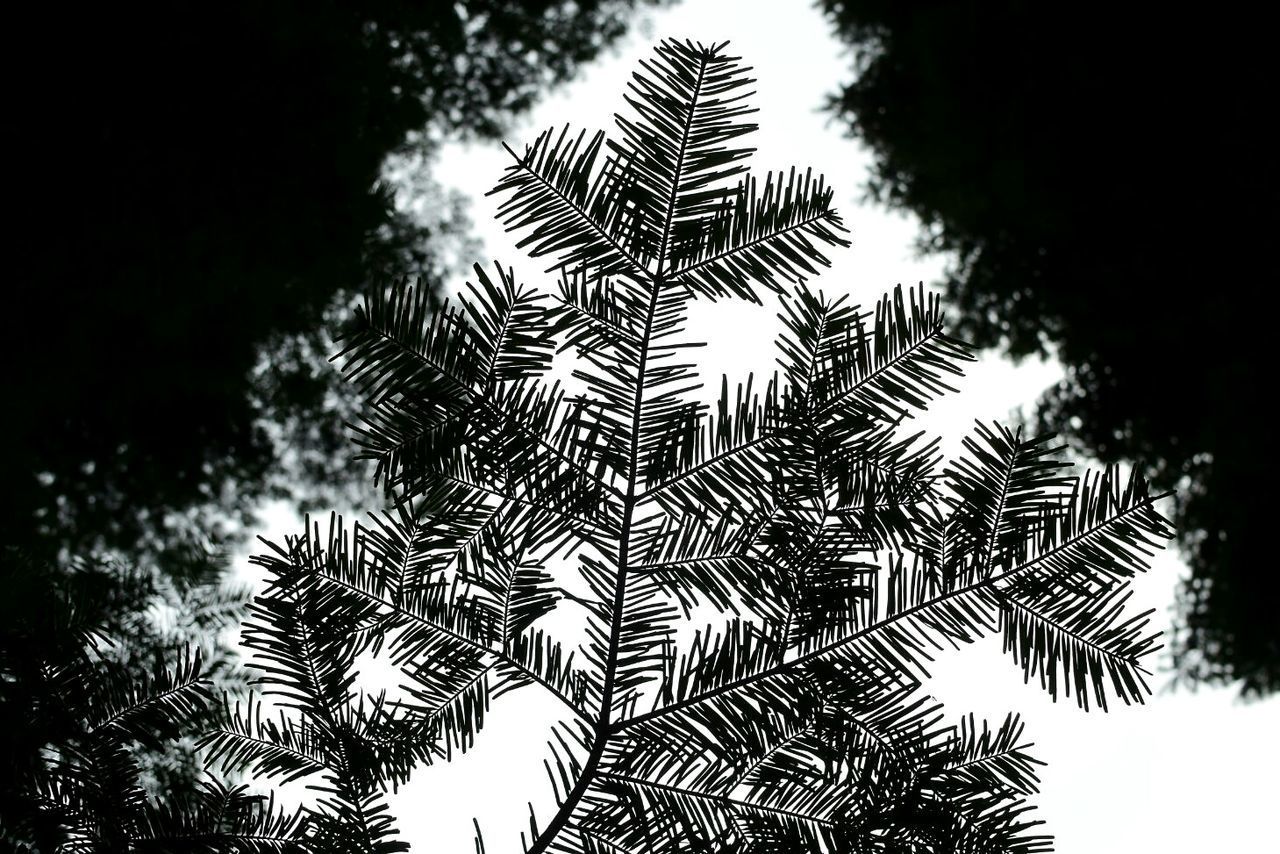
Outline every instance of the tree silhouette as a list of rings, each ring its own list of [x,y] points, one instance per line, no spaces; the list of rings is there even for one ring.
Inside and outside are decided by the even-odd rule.
[[[319,836],[373,851],[396,847],[380,791],[422,764],[469,748],[491,700],[525,684],[550,692],[566,711],[548,741],[558,812],[531,825],[528,851],[782,850],[1045,849],[1023,812],[1035,778],[1015,716],[998,726],[939,727],[936,708],[917,692],[931,649],[996,630],[1027,675],[1085,705],[1140,701],[1145,691],[1140,659],[1154,648],[1141,619],[1121,616],[1125,582],[1165,531],[1140,478],[1068,478],[1045,443],[980,425],[961,460],[938,473],[935,446],[897,435],[902,418],[944,391],[968,352],[942,332],[937,300],[898,289],[867,313],[817,294],[800,282],[827,263],[820,247],[845,243],[828,187],[809,173],[748,178],[739,139],[750,132],[747,71],[720,47],[665,41],[632,81],[620,139],[550,131],[518,155],[495,190],[506,197],[499,214],[533,256],[553,256],[563,281],[553,297],[519,284],[510,270],[476,268],[476,283],[460,305],[432,314],[424,293],[403,286],[371,300],[346,336],[340,362],[368,401],[359,439],[398,508],[365,526],[314,528],[259,560],[273,578],[245,633],[269,691],[292,715],[269,724],[255,708],[209,737],[213,753],[287,779],[309,774],[325,797],[312,816]],[[759,299],[760,287],[782,294],[781,373],[760,393],[727,386],[713,414],[687,399],[696,382],[683,315],[690,299]],[[408,682],[399,700],[356,688],[356,660],[371,649],[401,667]],[[563,606],[581,611],[581,637],[556,637],[542,619]],[[576,392],[551,379],[556,354],[571,354]],[[718,622],[681,633],[709,610]]]
[[[1139,460],[1160,488],[1178,490],[1175,516],[1192,576],[1183,587],[1181,624],[1173,645],[1179,671],[1200,681],[1240,680],[1244,694],[1263,694],[1280,686],[1280,637],[1273,616],[1280,594],[1272,575],[1254,570],[1269,561],[1255,479],[1271,445],[1271,422],[1246,413],[1269,361],[1265,337],[1250,330],[1247,313],[1261,298],[1259,247],[1267,245],[1277,179],[1257,123],[1268,94],[1265,49],[1247,12],[1218,10],[1209,15],[1158,14],[1137,6],[1085,3],[1066,10],[1030,3],[929,3],[908,5],[858,1],[822,3],[840,38],[856,50],[856,79],[833,97],[832,108],[876,154],[871,196],[918,215],[925,224],[921,244],[959,256],[948,280],[949,300],[959,308],[959,333],[1017,357],[1049,350],[1067,367],[1067,379],[1039,402],[1039,428],[1067,433],[1082,448],[1104,460]]]
[[[292,815],[258,804],[250,834],[210,823],[226,793],[214,787],[193,805],[144,806],[128,824],[142,847],[181,837],[239,850],[404,851],[384,796],[419,767],[449,760],[475,744],[492,702],[519,688],[543,691],[564,710],[546,737],[555,814],[530,817],[527,852],[788,851],[1048,851],[1028,812],[1037,768],[1016,715],[994,727],[965,717],[952,727],[922,689],[933,654],[995,632],[1027,678],[1086,707],[1144,700],[1143,658],[1156,647],[1142,616],[1123,614],[1127,583],[1168,533],[1139,475],[1070,476],[1047,442],[978,424],[959,459],[942,468],[936,443],[903,432],[902,422],[947,390],[970,352],[944,332],[938,298],[897,288],[867,312],[809,288],[830,247],[846,244],[829,187],[809,172],[749,177],[741,138],[752,131],[748,70],[726,48],[665,40],[632,80],[618,139],[550,131],[517,154],[499,186],[502,216],[534,257],[553,256],[561,287],[552,295],[519,283],[509,267],[478,267],[465,299],[435,311],[428,291],[404,285],[373,294],[345,334],[339,362],[366,401],[357,440],[395,503],[363,524],[315,524],[256,559],[270,577],[243,632],[262,694],[230,708],[203,740],[213,767],[245,767],[280,784],[303,779],[319,796]],[[779,372],[759,389],[751,378],[723,391],[712,411],[698,402],[687,313],[691,300],[761,300],[767,288],[780,302]],[[398,667],[404,684],[373,686],[359,674],[372,659]]]

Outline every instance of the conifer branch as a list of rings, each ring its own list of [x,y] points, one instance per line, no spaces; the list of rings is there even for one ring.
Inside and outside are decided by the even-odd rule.
[[[1018,719],[948,728],[921,689],[933,652],[1002,628],[1007,652],[1048,689],[1140,701],[1146,689],[1138,659],[1155,647],[1138,618],[1123,618],[1124,586],[1168,533],[1141,478],[1070,478],[1045,443],[979,424],[959,460],[937,473],[937,444],[899,435],[904,420],[947,391],[971,353],[945,334],[937,298],[897,287],[869,312],[811,290],[803,281],[828,263],[825,248],[847,244],[830,188],[812,173],[746,176],[749,71],[719,45],[664,41],[631,81],[617,139],[546,132],[514,160],[493,192],[505,193],[499,216],[535,257],[553,256],[562,275],[558,297],[518,286],[510,268],[478,275],[459,308],[436,309],[404,287],[371,296],[338,355],[369,402],[359,437],[396,506],[350,536],[334,525],[324,546],[317,528],[258,561],[273,576],[245,635],[267,687],[285,708],[278,725],[250,707],[207,737],[212,757],[287,779],[307,777],[323,799],[305,811],[307,842],[328,850],[400,851],[382,796],[416,769],[472,747],[491,705],[516,687],[537,683],[566,709],[548,735],[545,765],[556,809],[545,823],[529,813],[527,854],[684,851],[993,850],[1033,854],[1048,845],[1025,815],[1036,778]],[[760,301],[760,287],[780,295],[779,372],[755,395],[750,377],[711,406],[693,396],[702,379],[679,355],[700,342],[688,340],[689,299]],[[409,678],[404,700],[357,687],[357,661],[383,656]],[[570,360],[570,377],[549,377],[557,353]],[[543,621],[569,602],[571,619]]]
[[[542,449],[579,475],[618,498],[622,497],[621,491],[614,486],[598,478],[543,436],[529,429],[517,418],[491,399],[482,391],[478,391],[464,380],[448,372],[447,368],[433,361],[427,354],[405,347],[406,352],[419,359],[426,365],[450,381],[458,391],[465,395],[470,402],[480,406],[509,425],[522,435],[532,440]],[[387,343],[403,348],[402,342],[382,330],[372,330]]]
[[[440,633],[477,652],[494,657],[496,662],[500,662],[519,672],[544,688],[570,709],[576,716],[589,720],[589,714],[541,676],[522,663],[514,659],[504,650],[495,649],[462,633],[451,627],[386,598],[330,575],[322,575],[325,581],[385,607],[408,620],[434,632]]]
[[[627,250],[607,228],[592,217],[579,201],[574,199],[533,167],[533,159],[536,146],[522,157],[504,143],[503,147],[515,162],[510,169],[517,170],[554,198],[559,205],[579,223],[586,227],[593,235],[606,244],[630,265],[634,274],[645,278],[649,273],[648,266]],[[597,150],[603,139],[603,134],[598,134],[589,146],[591,151]],[[493,194],[505,189],[503,184],[488,193]]]
[[[637,501],[646,501],[678,484],[683,482],[738,455],[759,447],[774,439],[772,435],[761,435],[714,455],[669,478],[651,486],[637,496]]]
[[[1105,531],[1108,527],[1121,524],[1128,516],[1150,510],[1156,498],[1150,498],[1121,511],[1115,516],[1098,523],[1040,554],[1023,564],[1000,575],[975,582],[901,611],[836,642],[820,647],[790,660],[662,708],[614,723],[612,729],[616,733],[684,710],[722,695],[737,691],[771,677],[798,670],[860,640],[866,636],[908,619],[922,612],[994,587],[1000,582],[1010,582],[1038,567],[1043,563],[1068,552]]]

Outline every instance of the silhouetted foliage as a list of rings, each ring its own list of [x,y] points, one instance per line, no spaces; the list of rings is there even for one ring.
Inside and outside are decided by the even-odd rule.
[[[1193,575],[1183,589],[1183,612],[1173,651],[1181,673],[1204,681],[1241,680],[1246,695],[1280,687],[1280,581],[1260,568],[1271,562],[1257,485],[1261,461],[1269,458],[1273,423],[1251,411],[1272,355],[1253,323],[1269,276],[1261,248],[1270,244],[1276,196],[1276,161],[1261,127],[1273,76],[1258,20],[1236,6],[1193,14],[1129,4],[923,3],[823,0],[839,37],[856,50],[856,78],[833,99],[833,108],[877,157],[871,196],[922,218],[925,247],[958,253],[947,287],[965,337],[1018,356],[1051,350],[1067,366],[1067,380],[1046,393],[1038,412],[1040,428],[1061,431],[1102,460],[1138,460],[1161,488],[1177,489],[1176,522]]]
[[[242,620],[247,593],[221,584],[222,562],[198,552],[168,555],[165,573],[120,563],[79,561],[59,573],[14,549],[0,551],[0,733],[0,763],[6,769],[0,787],[0,841],[18,851],[123,850],[109,834],[129,832],[131,810],[143,802],[146,791],[172,799],[191,798],[202,769],[194,739],[215,722],[204,704],[213,689],[243,691],[243,678],[220,636]],[[81,836],[97,841],[85,848],[75,847]],[[171,675],[165,661],[179,662]],[[157,708],[145,708],[154,693]]]
[[[15,851],[82,852],[258,852],[298,850],[291,840],[300,832],[300,817],[278,811],[270,799],[249,794],[244,786],[231,786],[212,778],[178,788],[159,788],[159,801],[143,788],[137,748],[163,749],[172,739],[209,720],[210,687],[199,654],[183,655],[171,669],[159,662],[153,672],[140,676],[92,656],[103,638],[74,624],[57,626],[57,638],[82,642],[85,653],[56,663],[46,660],[34,665],[50,695],[39,711],[60,723],[61,731],[39,750],[33,767],[13,767],[14,776],[6,785],[0,840]],[[18,788],[18,801],[9,802],[10,788]]]
[[[180,832],[217,850],[403,851],[384,795],[418,767],[451,759],[478,739],[491,703],[522,686],[545,691],[564,711],[546,738],[555,815],[530,818],[527,852],[790,851],[1048,851],[1026,804],[1038,781],[1020,722],[941,724],[941,709],[920,690],[934,652],[996,632],[1023,673],[1084,707],[1144,701],[1143,658],[1155,648],[1142,617],[1122,614],[1128,582],[1168,533],[1140,476],[1070,476],[1047,442],[979,424],[959,460],[941,468],[936,443],[902,432],[902,422],[949,389],[970,352],[944,332],[937,298],[898,288],[868,311],[822,296],[803,282],[826,265],[825,249],[846,244],[830,190],[809,172],[748,177],[740,139],[751,132],[748,71],[721,47],[666,41],[633,79],[619,139],[551,131],[517,154],[500,184],[502,215],[534,256],[554,256],[562,287],[553,295],[518,283],[511,269],[476,267],[476,280],[459,304],[434,311],[429,290],[401,285],[372,295],[346,331],[339,362],[366,401],[357,440],[395,504],[354,527],[315,524],[256,560],[270,575],[243,633],[262,694],[230,707],[203,741],[216,768],[245,766],[278,783],[303,780],[320,795],[294,815],[254,806],[255,833],[209,822],[223,800],[250,807],[213,787],[196,803],[145,804],[116,826],[146,847]],[[761,299],[768,290],[780,303],[779,372],[763,387],[725,382],[714,411],[699,402],[686,311],[691,300]],[[395,666],[404,684],[373,686],[358,671],[373,661]]]
[[[548,85],[565,78],[623,32],[633,0],[234,3],[195,7],[155,3],[59,8],[27,4],[8,16],[5,59],[12,96],[9,109],[10,206],[19,225],[8,273],[9,306],[0,322],[8,364],[0,476],[6,486],[0,521],[3,542],[83,554],[86,547],[137,548],[139,541],[165,542],[190,508],[212,504],[238,522],[267,490],[300,485],[269,477],[279,460],[259,416],[308,411],[310,428],[290,441],[316,443],[321,455],[344,445],[327,372],[304,359],[273,363],[270,384],[254,383],[250,376],[263,347],[285,348],[297,334],[319,335],[322,318],[342,289],[357,290],[385,268],[440,278],[422,227],[398,213],[377,180],[387,154],[457,134],[490,136]],[[207,537],[211,519],[184,522]],[[336,479],[332,467],[312,491]]]

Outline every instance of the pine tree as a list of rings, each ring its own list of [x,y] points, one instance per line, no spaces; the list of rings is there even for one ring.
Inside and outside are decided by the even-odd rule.
[[[499,185],[502,218],[533,257],[551,257],[560,287],[553,294],[519,283],[512,269],[475,267],[475,282],[455,305],[434,309],[427,292],[403,284],[373,295],[346,334],[338,361],[368,402],[357,438],[393,508],[355,526],[314,524],[257,560],[270,576],[244,632],[264,695],[231,709],[204,741],[213,764],[245,765],[278,782],[305,780],[319,796],[296,817],[271,812],[273,827],[294,832],[298,851],[403,851],[384,795],[418,768],[453,758],[480,739],[490,705],[517,688],[546,692],[565,712],[547,741],[556,812],[531,816],[526,851],[637,854],[664,852],[1038,852],[1050,849],[1028,812],[1038,771],[1016,714],[993,726],[964,717],[951,726],[922,689],[933,653],[995,632],[1027,678],[1086,707],[1144,700],[1144,657],[1156,648],[1143,618],[1123,614],[1126,584],[1168,533],[1142,480],[1111,471],[1075,478],[1046,441],[979,424],[960,459],[943,466],[937,443],[906,434],[902,423],[949,389],[970,352],[946,334],[937,298],[900,287],[864,311],[807,285],[846,238],[829,188],[810,172],[749,177],[742,139],[752,131],[748,70],[722,46],[664,41],[631,81],[619,138],[548,131],[514,158]],[[714,407],[698,403],[687,309],[692,300],[761,300],[771,292],[781,304],[778,373],[763,383],[724,384]],[[405,679],[399,693],[367,690],[356,672],[368,655],[395,663]],[[573,609],[582,630],[575,636],[548,616]],[[175,807],[169,824],[199,823]]]

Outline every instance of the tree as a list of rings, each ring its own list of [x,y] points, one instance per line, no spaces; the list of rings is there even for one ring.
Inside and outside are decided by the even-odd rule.
[[[327,308],[384,271],[441,276],[424,228],[398,213],[378,178],[387,155],[453,135],[491,136],[549,85],[562,80],[624,32],[631,0],[435,2],[237,2],[183,10],[156,3],[87,7],[70,14],[29,3],[11,17],[5,63],[13,85],[10,201],[20,225],[9,275],[10,308],[0,321],[9,372],[0,474],[6,484],[0,533],[4,543],[66,556],[102,547],[137,552],[172,539],[176,522],[207,536],[217,516],[187,519],[193,509],[210,506],[240,522],[255,496],[284,490],[286,479],[271,476],[281,461],[262,421],[275,413],[308,411],[311,431],[290,440],[345,450],[328,373],[304,358],[273,363],[269,385],[250,376],[265,347],[274,358],[297,354],[297,336],[319,336]],[[333,466],[308,486],[316,492],[333,480]],[[446,215],[436,231],[460,227]]]
[[[1245,695],[1266,694],[1280,685],[1280,636],[1273,617],[1280,591],[1272,575],[1255,569],[1270,562],[1256,486],[1259,462],[1269,458],[1271,423],[1247,412],[1271,357],[1247,316],[1263,296],[1265,260],[1257,253],[1269,240],[1276,189],[1275,169],[1258,125],[1267,87],[1266,53],[1248,13],[1235,9],[1204,14],[1155,13],[1138,5],[1077,3],[1068,11],[1035,3],[889,3],[831,0],[822,3],[839,37],[856,50],[855,78],[832,98],[832,109],[876,155],[870,196],[922,219],[924,248],[957,253],[947,286],[964,337],[1017,357],[1049,351],[1063,361],[1068,377],[1039,401],[1038,428],[1066,432],[1078,447],[1106,461],[1136,460],[1160,488],[1177,491],[1175,518],[1191,573],[1182,590],[1182,615],[1173,650],[1180,673],[1212,683],[1238,679]]]
[[[1047,442],[979,424],[960,459],[941,469],[936,443],[902,432],[902,421],[948,390],[970,351],[944,332],[938,298],[898,288],[867,312],[814,291],[803,281],[825,265],[827,248],[846,244],[829,188],[810,172],[748,177],[741,139],[752,130],[748,70],[722,46],[665,41],[632,81],[619,139],[547,131],[514,159],[496,191],[507,195],[501,213],[534,257],[553,256],[562,281],[557,295],[521,285],[508,267],[475,268],[475,282],[460,303],[433,311],[429,290],[403,284],[372,294],[345,334],[338,360],[366,401],[357,439],[394,504],[362,525],[315,524],[256,559],[270,574],[243,633],[263,694],[229,710],[204,741],[212,765],[245,766],[280,783],[304,779],[320,796],[297,814],[256,810],[256,836],[216,828],[223,847],[382,852],[404,850],[383,795],[418,767],[451,759],[479,739],[490,704],[518,688],[545,691],[564,711],[547,738],[555,814],[531,817],[527,851],[1048,851],[1026,803],[1038,780],[1020,722],[941,724],[941,709],[921,692],[933,652],[995,631],[1023,673],[1086,707],[1144,700],[1143,658],[1156,647],[1142,616],[1123,615],[1126,584],[1168,532],[1140,476],[1070,476]],[[697,402],[685,314],[691,300],[761,299],[766,288],[781,302],[780,372],[763,387],[725,381],[713,412]],[[136,840],[206,838],[218,789],[189,807],[138,807]],[[404,685],[371,686],[358,672],[372,658],[398,667]],[[577,631],[548,618],[570,611]]]

